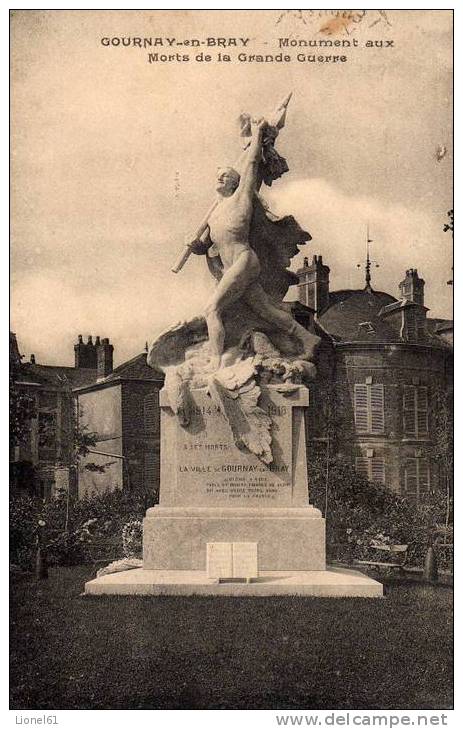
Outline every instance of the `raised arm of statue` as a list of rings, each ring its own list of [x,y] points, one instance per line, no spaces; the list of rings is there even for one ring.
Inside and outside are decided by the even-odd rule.
[[[263,118],[258,121],[251,124],[252,134],[250,146],[246,149],[241,169],[241,178],[236,194],[240,196],[244,194],[252,199],[256,189],[259,165],[262,159],[262,142],[264,127],[268,124]]]

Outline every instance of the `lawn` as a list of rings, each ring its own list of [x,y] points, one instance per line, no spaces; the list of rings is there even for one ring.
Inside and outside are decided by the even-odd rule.
[[[80,597],[84,582],[93,576],[89,567],[50,569],[50,579],[38,582],[31,577],[16,578],[11,589],[11,708],[18,709],[213,709],[447,709],[452,707],[452,589],[448,586],[433,587],[396,577],[386,581],[386,599],[275,597],[260,598],[198,597]]]

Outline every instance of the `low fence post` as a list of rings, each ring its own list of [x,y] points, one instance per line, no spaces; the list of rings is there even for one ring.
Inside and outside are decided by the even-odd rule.
[[[426,555],[424,566],[423,575],[423,579],[427,582],[433,584],[438,583],[438,563],[437,559],[436,552],[433,546],[429,546]]]

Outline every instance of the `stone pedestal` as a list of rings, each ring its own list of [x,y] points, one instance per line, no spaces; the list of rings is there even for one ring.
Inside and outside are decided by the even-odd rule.
[[[373,598],[382,597],[383,592],[381,584],[357,571],[338,567],[320,571],[305,572],[301,571],[265,571],[260,573],[259,577],[246,584],[240,581],[224,581],[220,583],[213,579],[208,578],[206,572],[197,570],[191,571],[174,570],[170,571],[137,569],[106,575],[87,583],[84,590],[87,595],[99,596],[103,595],[150,596],[163,595],[249,597],[267,597],[281,595],[340,598],[344,597]]]
[[[309,392],[303,385],[290,392],[276,386],[262,387],[259,405],[272,421],[271,430],[273,462],[267,465],[246,449],[238,449],[233,440],[230,427],[219,406],[215,405],[204,390],[192,390],[193,407],[190,424],[183,428],[172,410],[165,389],[161,393],[161,481],[159,505],[148,510],[144,522],[143,569],[111,574],[88,582],[85,587],[86,594],[153,595],[296,595],[338,597],[378,597],[382,595],[382,585],[357,571],[325,568],[325,524],[320,512],[310,505],[307,477],[305,412],[309,404]],[[259,576],[249,584],[222,583],[209,579],[206,570],[207,544],[216,542],[257,542]]]
[[[249,541],[258,543],[258,570],[299,570],[308,571],[325,569],[325,529],[321,513],[310,505],[307,484],[306,442],[304,411],[308,406],[308,390],[301,386],[291,393],[280,393],[277,386],[263,387],[258,405],[273,419],[271,426],[273,462],[268,466],[247,450],[239,450],[233,442],[229,425],[219,407],[214,405],[204,389],[192,391],[193,407],[190,425],[182,429],[168,403],[166,390],[161,392],[161,477],[160,504],[148,510],[144,523],[144,568],[150,570],[206,570],[206,543],[219,541],[238,542]]]

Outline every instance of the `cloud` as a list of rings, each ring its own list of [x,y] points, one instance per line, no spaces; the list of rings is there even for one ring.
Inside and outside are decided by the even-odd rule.
[[[39,363],[73,365],[73,347],[78,334],[108,336],[115,346],[115,363],[118,364],[143,351],[145,342],[154,339],[162,330],[180,320],[189,318],[200,313],[213,286],[212,280],[203,261],[194,260],[188,263],[189,271],[178,277],[148,266],[126,275],[119,271],[119,276],[106,281],[103,274],[93,288],[79,286],[79,282],[64,278],[59,271],[28,271],[13,281],[12,298],[12,329],[17,332],[21,354],[34,352]]]
[[[301,254],[294,262],[294,267],[301,265],[303,255],[321,254],[331,269],[330,277],[332,290],[344,288],[362,288],[364,284],[364,265],[366,253],[366,236],[368,223],[372,242],[370,247],[371,257],[379,266],[372,269],[372,280],[373,288],[386,291],[394,295],[398,295],[398,286],[407,268],[416,267],[426,282],[425,300],[433,316],[450,316],[452,292],[445,282],[450,278],[452,262],[452,240],[449,234],[444,234],[442,228],[446,218],[446,210],[424,210],[397,204],[386,203],[372,197],[356,197],[345,194],[322,178],[312,179],[303,179],[282,185],[278,191],[271,190],[266,196],[276,213],[293,214],[301,225],[311,233],[313,239]]]

